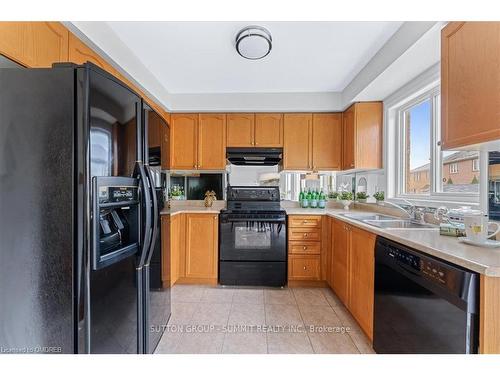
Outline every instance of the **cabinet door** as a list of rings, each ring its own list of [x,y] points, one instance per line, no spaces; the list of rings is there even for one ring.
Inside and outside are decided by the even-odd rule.
[[[226,164],[226,114],[199,114],[198,141],[198,168],[205,170],[220,170],[225,168]]]
[[[311,163],[311,136],[312,114],[284,114],[284,169],[293,170],[308,170],[312,168]]]
[[[189,170],[197,168],[197,148],[198,118],[198,114],[171,114],[171,141],[170,145],[171,165],[171,169],[182,169]]]
[[[254,144],[254,133],[255,115],[252,113],[242,113],[238,114],[227,114],[227,134],[226,145],[229,147],[252,147]]]
[[[217,278],[217,260],[218,238],[218,217],[213,214],[186,214],[186,221],[186,276],[188,278]]]
[[[171,285],[175,284],[179,277],[184,277],[185,245],[185,214],[177,214],[170,217],[170,251],[171,255],[170,260],[171,274],[170,272]]]
[[[351,227],[351,240],[349,270],[349,301],[348,306],[351,313],[356,319],[363,330],[372,341],[373,338],[373,320],[374,298],[374,251],[376,235],[357,228]]]
[[[71,33],[69,35],[69,61],[78,64],[82,64],[87,62],[87,61],[91,62],[105,70],[110,71],[110,67],[108,63],[101,57],[79,39]]]
[[[381,102],[363,102],[355,104],[354,156],[354,162],[355,168],[372,169],[382,168],[382,152],[383,106]]]
[[[348,228],[345,224],[335,219],[333,229],[333,243],[334,243],[332,255],[332,273],[333,289],[342,302],[347,305],[348,301],[348,289],[349,255],[350,238]]]
[[[283,147],[283,114],[275,114],[270,113],[266,114],[255,114],[255,126],[254,145],[257,147]]]
[[[36,67],[51,67],[53,63],[60,62],[68,62],[68,45],[69,31],[61,24],[57,22],[29,22],[29,32],[32,36],[30,40],[32,44],[30,47],[30,51],[32,51],[32,57],[33,63],[29,66]]]
[[[148,124],[147,128],[148,134],[148,147],[151,148],[160,147],[161,143],[160,126],[160,120],[158,116],[154,113],[150,111],[149,113],[148,111]]]
[[[0,22],[0,53],[11,59],[24,65],[29,66],[28,61],[26,61],[25,43],[26,27],[26,22]]]
[[[61,24],[57,22],[0,22],[0,53],[15,61],[29,67],[49,67],[56,62],[68,62],[68,43],[69,31]]]
[[[316,281],[320,280],[320,255],[294,255],[289,255],[288,270],[288,280],[301,280]]]
[[[161,152],[161,163],[162,169],[166,170],[170,169],[170,128],[169,124],[170,120],[170,116],[168,116],[166,121],[163,124],[160,120],[160,124]]]
[[[344,170],[355,168],[354,151],[355,123],[355,109],[354,105],[346,110],[343,114],[342,119],[343,124],[342,129],[343,136],[342,137],[343,144],[342,149],[342,165]]]
[[[161,244],[162,254],[161,259],[162,263],[161,266],[162,274],[161,278],[163,287],[168,287],[172,285],[171,274],[171,253],[170,249],[171,243],[171,238],[170,234],[171,224],[170,215],[163,215],[161,218]]]
[[[332,217],[327,217],[329,229],[329,237],[326,244],[325,243],[324,248],[327,252],[327,275],[326,279],[330,287],[333,288],[333,262],[334,240],[335,239],[334,235],[335,226],[334,228],[335,221]]]
[[[312,166],[313,170],[341,170],[342,134],[342,115],[339,113],[333,113],[331,114],[313,114],[312,127]]]
[[[448,149],[500,139],[500,22],[450,22],[441,32],[441,108],[442,148]]]

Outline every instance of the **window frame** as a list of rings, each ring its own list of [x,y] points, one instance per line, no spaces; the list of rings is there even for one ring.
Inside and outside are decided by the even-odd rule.
[[[463,203],[475,205],[480,203],[480,193],[469,193],[465,192],[458,194],[454,192],[444,192],[442,180],[442,159],[440,117],[440,102],[441,94],[439,82],[407,100],[403,100],[401,104],[395,109],[395,133],[396,137],[394,150],[396,155],[394,176],[396,179],[396,184],[393,195],[388,197],[396,200],[401,199],[419,202],[453,202],[459,204]],[[405,152],[405,130],[406,122],[405,113],[413,107],[420,104],[430,99],[430,111],[431,115],[430,124],[430,148],[429,177],[429,194],[415,194],[405,192],[406,181],[405,180],[406,173]],[[482,155],[480,154],[477,162],[480,164]]]
[[[479,158],[473,159],[472,160],[472,172],[480,172],[480,156]]]

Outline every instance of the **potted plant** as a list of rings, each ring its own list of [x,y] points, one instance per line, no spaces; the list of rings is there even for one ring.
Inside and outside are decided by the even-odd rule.
[[[377,203],[382,202],[380,201],[384,201],[385,197],[384,193],[383,191],[379,191],[377,192],[372,196],[376,199]]]
[[[328,194],[328,198],[332,200],[337,200],[339,196],[339,193],[335,191],[336,192],[331,192]]]
[[[356,195],[356,200],[360,203],[366,203],[367,199],[370,196],[365,193],[367,192],[358,192]]]
[[[170,193],[170,198],[173,200],[182,200],[184,195],[181,187],[177,185],[174,185],[171,190]]]
[[[351,204],[353,199],[353,195],[352,192],[344,191],[340,193],[339,198],[339,199],[345,210],[348,210],[350,205]]]

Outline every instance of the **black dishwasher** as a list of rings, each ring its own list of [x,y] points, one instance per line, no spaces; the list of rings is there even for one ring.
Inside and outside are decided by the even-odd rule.
[[[377,353],[394,354],[428,354],[477,353],[478,345],[479,275],[463,268],[421,253],[405,246],[382,237],[377,237],[375,253],[375,295],[374,318],[374,349]]]

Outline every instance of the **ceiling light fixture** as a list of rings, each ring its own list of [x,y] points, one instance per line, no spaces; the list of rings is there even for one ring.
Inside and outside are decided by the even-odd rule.
[[[266,28],[259,26],[247,26],[238,32],[236,36],[236,49],[239,55],[247,59],[254,60],[262,59],[269,54],[272,48],[272,38],[270,33]]]

